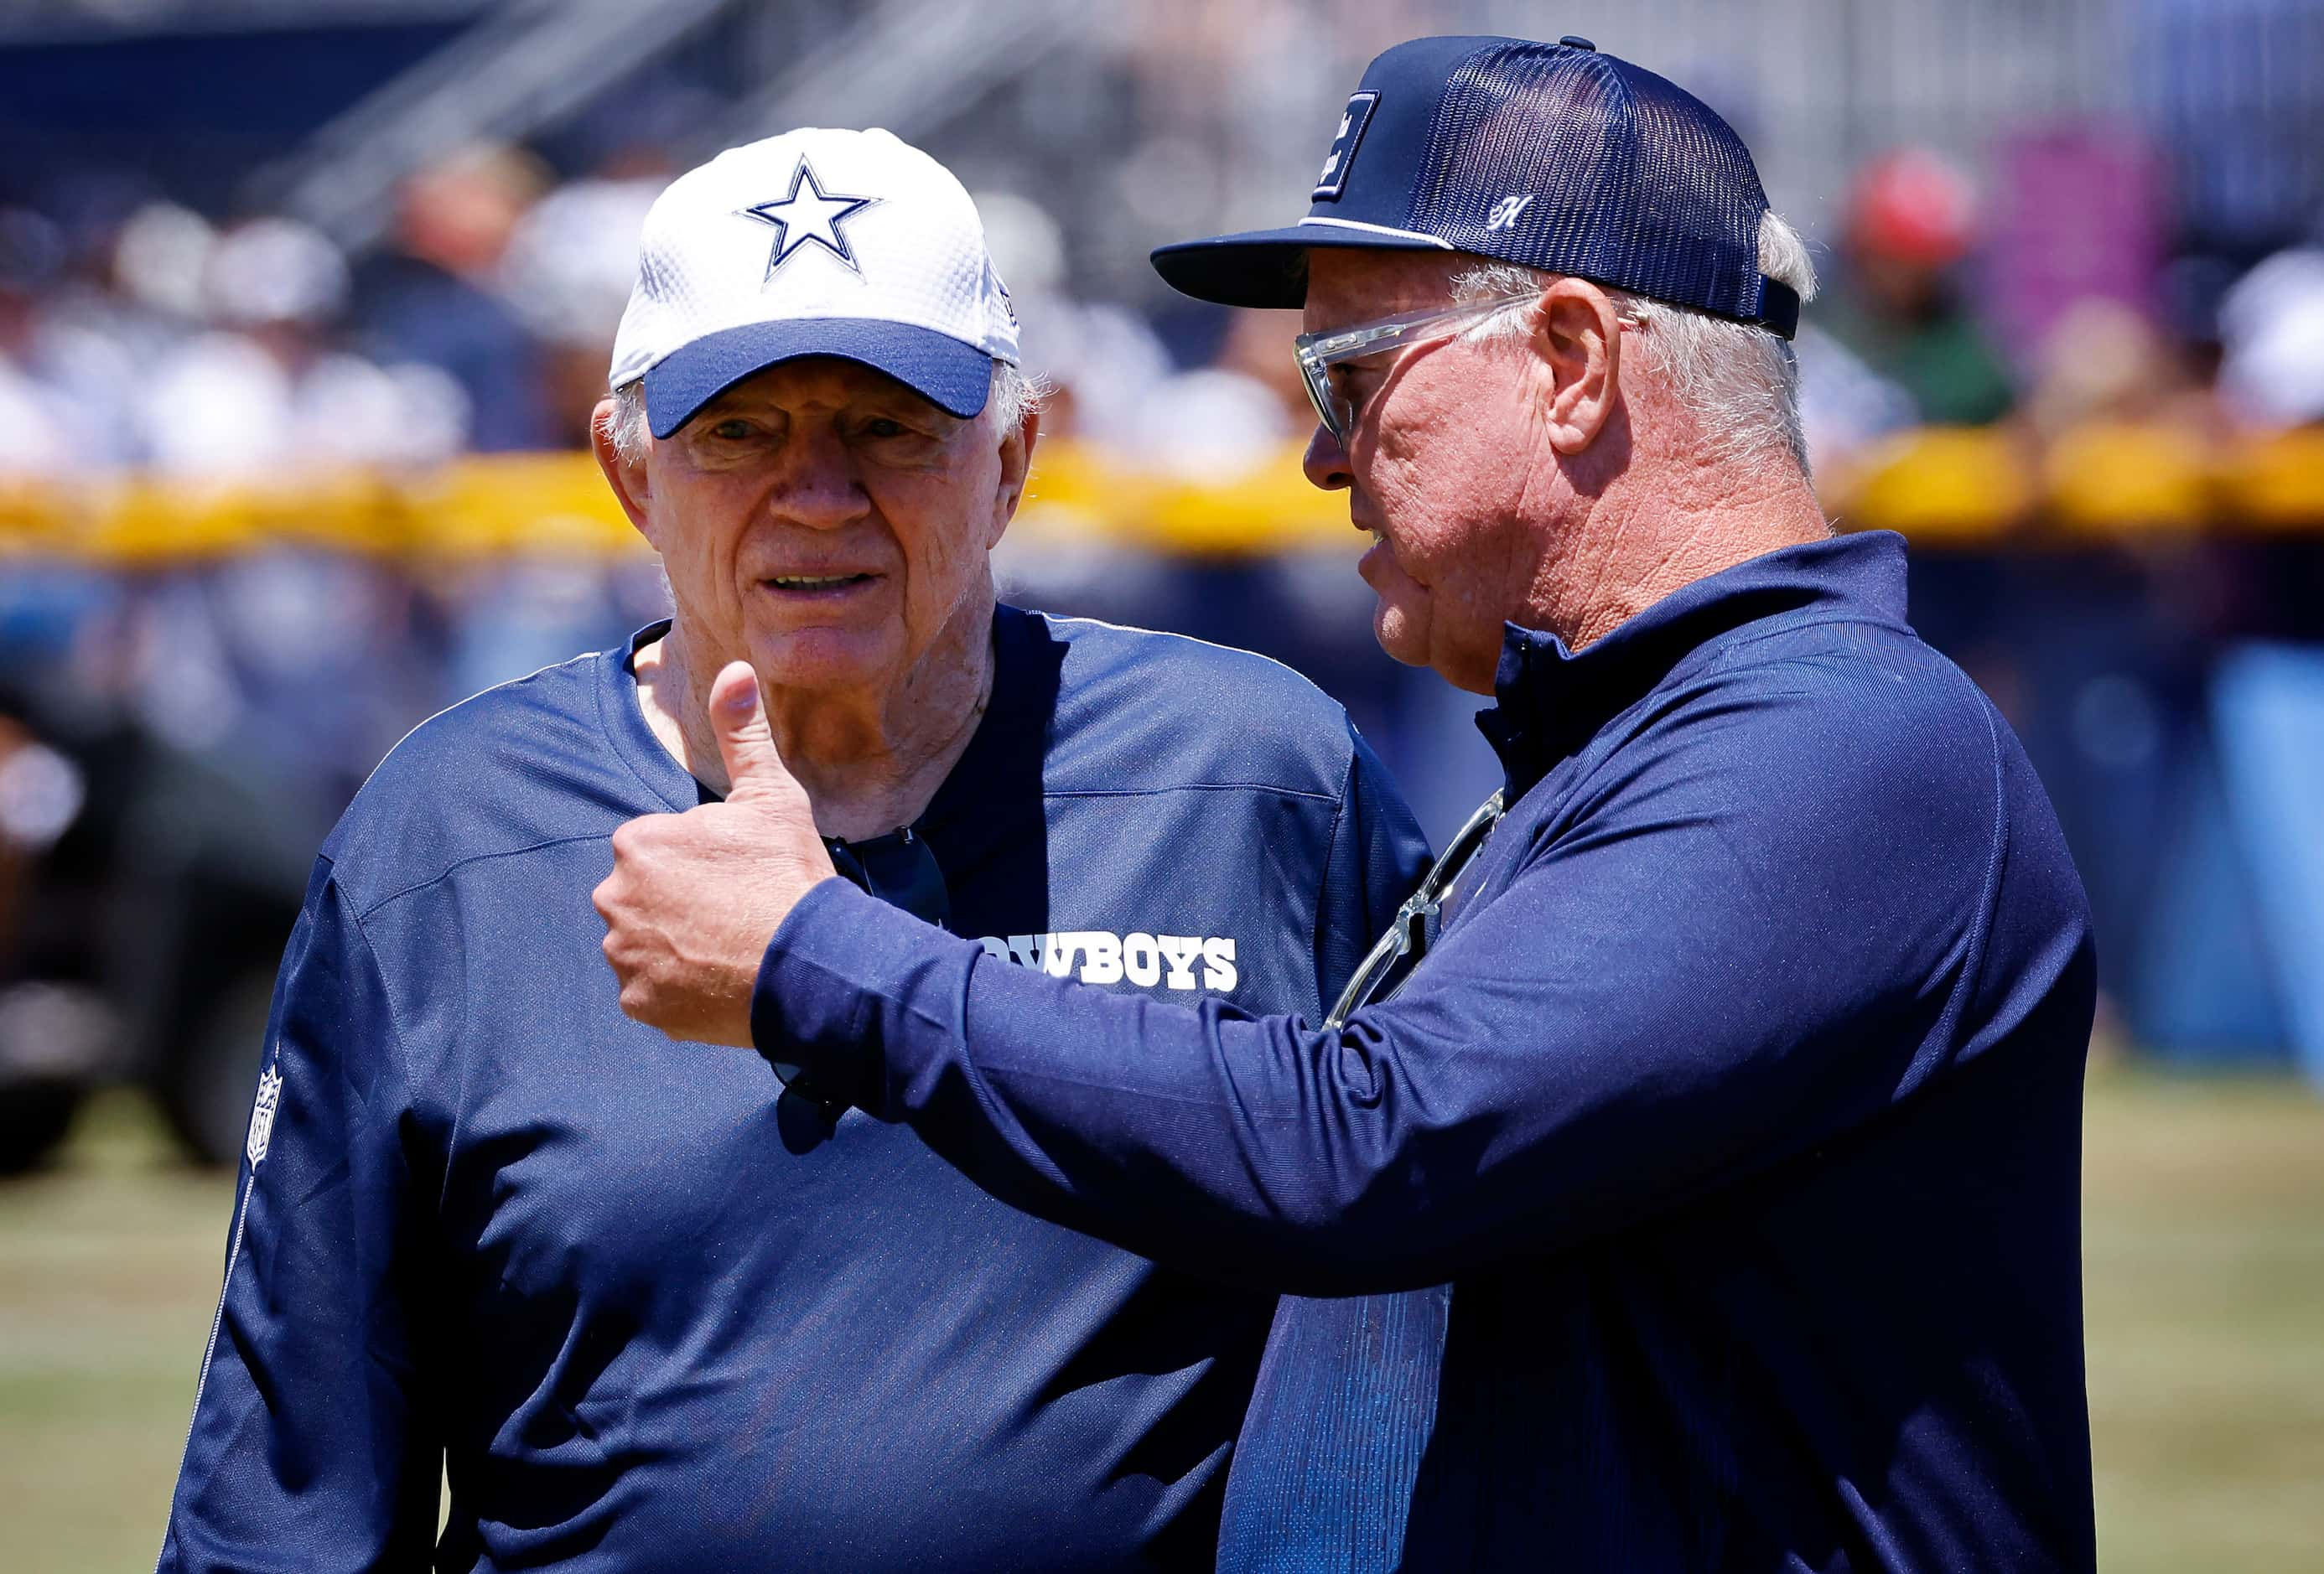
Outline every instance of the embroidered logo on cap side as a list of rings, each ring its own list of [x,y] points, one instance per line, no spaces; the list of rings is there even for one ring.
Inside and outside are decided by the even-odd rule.
[[[1535,198],[1532,194],[1505,196],[1497,201],[1490,212],[1485,227],[1489,230],[1514,230],[1520,216]]]
[[[1380,97],[1377,91],[1363,90],[1351,96],[1312,194],[1314,200],[1338,200],[1344,188],[1349,168]]]
[[[840,226],[842,222],[878,202],[880,198],[825,192],[805,155],[797,162],[787,198],[742,209],[741,214],[774,226],[779,234],[763,278],[768,281],[792,256],[812,241],[860,276],[862,271]]]

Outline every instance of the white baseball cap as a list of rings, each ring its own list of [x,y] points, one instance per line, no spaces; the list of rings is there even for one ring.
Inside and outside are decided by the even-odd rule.
[[[637,280],[616,336],[610,379],[615,389],[642,376],[649,427],[666,438],[726,387],[777,363],[809,355],[842,356],[890,374],[957,417],[973,417],[986,402],[993,361],[1018,362],[1018,325],[1008,294],[987,253],[982,226],[969,194],[943,165],[884,130],[800,129],[728,151],[674,180],[654,203],[643,223]]]

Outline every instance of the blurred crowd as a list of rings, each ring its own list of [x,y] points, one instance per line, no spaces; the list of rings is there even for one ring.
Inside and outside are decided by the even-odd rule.
[[[217,220],[164,200],[69,214],[0,209],[0,476],[73,477],[136,467],[168,476],[281,477],[344,465],[421,466],[461,453],[581,447],[633,265],[639,223],[671,168],[654,152],[632,152],[561,183],[523,150],[489,146],[463,152],[405,180],[383,242],[357,257],[297,220],[270,214]],[[1799,344],[1812,450],[1823,464],[1905,427],[2015,422],[2038,440],[2092,420],[2167,421],[2201,437],[2324,422],[2324,235],[2245,266],[2212,256],[2168,257],[2144,170],[2119,146],[2054,143],[2015,151],[2001,189],[1980,194],[1964,171],[1931,151],[1886,152],[1863,165],[1821,249],[1826,291]],[[1174,315],[1160,326],[1136,308],[1079,298],[1059,222],[1029,195],[989,189],[979,196],[996,255],[1022,308],[1028,362],[1056,389],[1050,431],[1085,439],[1122,465],[1213,479],[1269,459],[1309,425],[1281,314]]]
[[[406,181],[388,244],[353,259],[317,229],[277,215],[220,223],[165,200],[65,219],[20,208],[0,215],[0,473],[73,475],[134,466],[180,476],[264,477],[349,465],[420,465],[461,454],[578,445],[634,263],[634,235],[659,179],[619,172],[553,187],[537,163],[512,149],[468,152]]]
[[[524,152],[497,147],[469,151],[403,183],[392,231],[370,255],[352,259],[313,227],[272,214],[219,224],[171,202],[147,202],[114,221],[71,225],[28,209],[0,210],[0,476],[75,477],[134,467],[169,476],[269,479],[348,465],[420,466],[464,454],[582,447],[635,265],[635,240],[646,209],[673,170],[652,154],[632,154],[585,178],[557,183]],[[1280,313],[1223,322],[1200,364],[1185,369],[1137,311],[1074,298],[1058,223],[1032,198],[997,190],[981,202],[994,247],[1025,318],[1028,356],[1054,390],[1049,429],[1088,438],[1130,463],[1211,475],[1274,455],[1308,419]]]
[[[2324,227],[2314,244],[2285,249],[2242,273],[2215,256],[2163,257],[2152,207],[2111,216],[2068,210],[2080,234],[2043,237],[2041,215],[2024,211],[2046,184],[2094,177],[2137,189],[2144,172],[2116,148],[2061,139],[2065,145],[2021,151],[2016,215],[1994,226],[2016,242],[2017,258],[1981,225],[1980,199],[1965,171],[1932,152],[1905,149],[1868,161],[1849,195],[1827,297],[1815,309],[1801,351],[1811,430],[1821,456],[1840,456],[1870,437],[1903,425],[1984,425],[2015,419],[2038,442],[2093,421],[2165,425],[2207,438],[2324,422]]]

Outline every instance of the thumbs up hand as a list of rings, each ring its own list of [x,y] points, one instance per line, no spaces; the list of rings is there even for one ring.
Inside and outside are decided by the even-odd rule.
[[[794,802],[813,828],[806,795],[784,765],[773,741],[756,677],[747,662],[729,662],[714,682],[707,706],[729,781],[726,803]]]
[[[593,904],[608,928],[603,950],[619,981],[621,1008],[629,1016],[675,1038],[749,1046],[751,998],[764,949],[792,907],[809,888],[836,873],[816,830],[807,795],[785,767],[772,739],[754,672],[739,660],[723,669],[713,686],[708,710],[731,785],[726,800],[678,814],[642,815],[619,827],[613,837],[613,870],[593,893]]]

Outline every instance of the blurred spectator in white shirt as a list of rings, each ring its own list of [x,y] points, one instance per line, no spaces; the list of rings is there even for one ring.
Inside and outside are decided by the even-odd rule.
[[[1139,452],[1148,463],[1189,481],[1227,483],[1282,461],[1287,447],[1306,438],[1316,420],[1296,366],[1293,340],[1301,328],[1297,312],[1242,310],[1234,313],[1211,364],[1167,378],[1143,403]]]
[[[2324,423],[2324,247],[2302,247],[2282,252],[2262,262],[2229,290],[2219,309],[2222,357],[2219,391],[2232,415],[2242,423],[2264,430]]]
[[[82,321],[79,314],[57,309],[67,244],[56,226],[42,216],[26,209],[0,209],[0,477],[59,477],[119,464],[134,456],[134,444],[120,418],[134,366],[127,349]]]
[[[202,299],[214,327],[165,357],[143,389],[140,424],[152,465],[180,474],[279,479],[307,470],[360,465],[407,467],[440,462],[461,451],[467,437],[468,402],[456,382],[439,369],[411,363],[383,368],[336,346],[329,331],[346,304],[348,275],[344,259],[327,237],[292,220],[269,217],[251,221],[222,235],[203,260]]]
[[[512,309],[541,347],[540,397],[549,445],[576,450],[589,447],[588,421],[596,401],[604,396],[613,340],[637,273],[639,239],[646,212],[669,176],[658,163],[623,158],[594,177],[574,181],[549,193],[528,212],[513,232],[498,272],[499,287]]]
[[[1045,402],[1043,429],[1049,437],[1077,438],[1120,454],[1139,451],[1147,402],[1174,370],[1167,352],[1144,319],[1120,307],[1079,301],[1066,288],[1067,261],[1063,229],[1041,204],[1016,192],[986,189],[974,197],[996,270],[1009,290],[1019,322],[1025,370],[1046,382],[1052,394]]]

